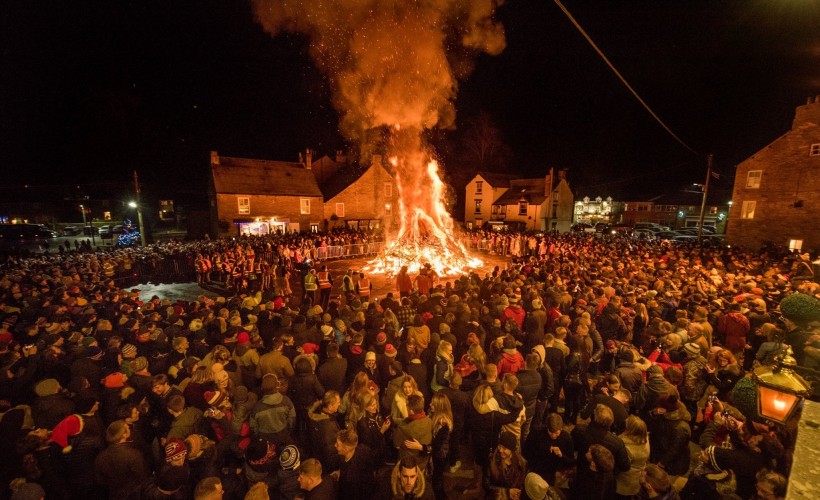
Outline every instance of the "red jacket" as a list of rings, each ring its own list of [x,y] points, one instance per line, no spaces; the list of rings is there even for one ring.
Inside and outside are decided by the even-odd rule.
[[[508,353],[506,350],[502,354],[502,358],[498,363],[498,373],[499,379],[506,373],[512,373],[514,374],[524,367],[525,363],[523,357],[519,351],[515,350],[513,354]]]
[[[721,316],[718,321],[718,333],[723,335],[725,340],[725,347],[734,353],[740,352],[744,349],[746,342],[746,337],[750,328],[750,324],[748,318],[739,312],[730,312]]]

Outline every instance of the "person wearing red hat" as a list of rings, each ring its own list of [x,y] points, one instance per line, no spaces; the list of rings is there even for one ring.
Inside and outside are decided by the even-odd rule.
[[[238,366],[239,365],[243,383],[247,388],[252,390],[258,386],[257,376],[258,374],[258,367],[260,363],[260,356],[250,340],[249,332],[243,331],[237,335],[237,343],[234,352]]]

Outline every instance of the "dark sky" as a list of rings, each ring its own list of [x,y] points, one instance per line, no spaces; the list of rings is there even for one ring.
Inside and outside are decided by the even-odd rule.
[[[507,32],[507,48],[500,56],[478,56],[473,74],[461,83],[456,104],[459,129],[444,136],[457,152],[465,122],[484,111],[501,131],[511,153],[509,172],[536,176],[552,166],[567,169],[577,195],[633,197],[703,180],[706,153],[714,153],[716,170],[726,175],[715,186],[730,189],[733,166],[789,129],[795,108],[820,91],[820,0],[664,1],[566,0],[566,6],[654,111],[699,155],[692,154],[668,135],[628,92],[553,2],[538,0],[509,0],[497,13]],[[75,11],[68,3],[19,1],[5,3],[0,18],[0,180],[5,186],[129,179],[132,169],[138,169],[147,190],[201,192],[208,174],[208,151],[216,150],[225,155],[294,160],[298,151],[310,146],[323,155],[343,146],[327,82],[310,61],[304,40],[294,36],[270,37],[254,22],[250,3],[236,0],[141,1],[88,1]],[[460,160],[443,155],[454,167]]]

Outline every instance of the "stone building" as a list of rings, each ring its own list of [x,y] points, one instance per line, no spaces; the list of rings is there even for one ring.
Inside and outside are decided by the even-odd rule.
[[[383,163],[380,155],[373,155],[369,167],[363,168],[352,165],[339,169],[320,186],[324,199],[323,217],[329,228],[344,226],[352,228],[364,228],[391,227],[398,222],[398,195],[393,176]]]
[[[218,156],[217,151],[211,151],[212,190],[210,200],[212,219],[212,231],[217,235],[234,234],[266,234],[277,231],[299,231],[318,230],[322,228],[324,210],[322,193],[311,170],[311,152],[306,153],[301,162],[287,162]]]
[[[805,251],[820,248],[820,231],[817,224],[820,219],[820,95],[809,99],[807,104],[797,107],[791,130],[790,130],[737,166],[727,233],[727,242],[756,249],[767,242],[778,244]]]
[[[465,222],[468,227],[480,227],[487,224],[497,227],[507,227],[526,230],[545,231],[551,230],[568,231],[572,223],[574,210],[574,196],[566,179],[566,170],[561,170],[556,174],[551,168],[545,177],[530,179],[518,179],[496,174],[479,174],[468,183],[466,189],[466,199]],[[485,210],[485,200],[491,200],[488,219]]]

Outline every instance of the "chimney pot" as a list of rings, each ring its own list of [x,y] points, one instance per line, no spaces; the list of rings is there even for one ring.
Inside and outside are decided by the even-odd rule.
[[[210,152],[211,164],[214,165],[219,165],[220,163],[219,156],[217,151],[212,151]]]
[[[309,170],[312,168],[312,151],[309,149],[307,149],[305,155],[305,168]]]

